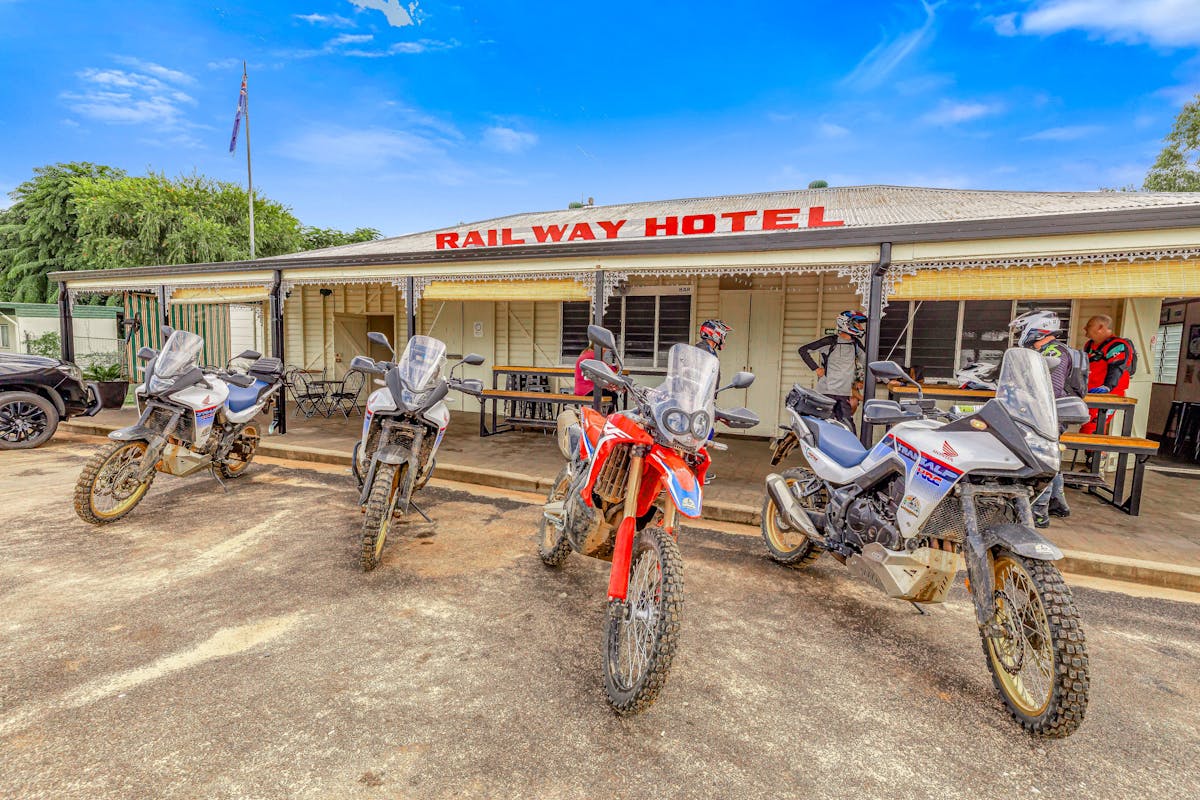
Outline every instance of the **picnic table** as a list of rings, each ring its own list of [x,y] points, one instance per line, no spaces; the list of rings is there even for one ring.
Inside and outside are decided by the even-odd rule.
[[[497,365],[492,367],[492,388],[484,390],[480,397],[480,436],[485,437],[521,428],[552,429],[556,427],[558,414],[564,405],[585,406],[595,401],[593,395],[578,395],[571,392],[555,392],[550,389],[550,380],[569,379],[573,384],[575,373],[574,366]],[[616,397],[609,392],[601,396],[604,403],[616,403]],[[500,378],[506,376],[506,388],[500,388]],[[531,377],[538,385],[526,385]],[[504,406],[503,420],[499,407],[502,402]]]
[[[1137,403],[1136,398],[1101,394],[1089,394],[1084,399],[1088,407],[1097,410],[1097,431],[1106,431],[1109,415],[1121,412],[1121,435],[1069,433],[1062,434],[1059,441],[1066,449],[1085,452],[1087,470],[1062,474],[1068,484],[1085,487],[1088,493],[1098,496],[1132,516],[1139,515],[1145,464],[1158,450],[1158,444],[1150,440],[1133,436],[1134,409]],[[941,385],[923,384],[920,391],[926,399],[983,404],[996,394],[989,390],[975,390]],[[1099,461],[1105,451],[1117,454],[1117,468],[1111,487],[1101,473]],[[893,399],[912,398],[918,394],[915,386],[889,386],[889,397]],[[1126,474],[1131,456],[1134,460],[1132,483],[1127,497],[1125,490]]]

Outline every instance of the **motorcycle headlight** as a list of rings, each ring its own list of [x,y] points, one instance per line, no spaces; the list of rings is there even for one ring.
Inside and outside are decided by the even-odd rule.
[[[64,363],[58,367],[59,370],[74,380],[82,382],[82,372],[80,368],[74,364],[70,363]]]
[[[673,409],[663,414],[663,425],[669,432],[675,435],[681,435],[687,433],[690,428],[690,421],[688,417],[682,410],[677,409]]]
[[[421,392],[417,393],[405,389],[402,390],[400,400],[402,405],[410,409],[415,409],[421,407],[423,400],[422,399],[427,392]]]
[[[155,394],[162,393],[174,385],[174,378],[163,378],[154,374],[147,385],[149,393]]]
[[[1058,442],[1054,440],[1048,440],[1032,430],[1026,430],[1024,434],[1025,442],[1038,461],[1050,471],[1058,472],[1061,465],[1061,452]]]
[[[703,411],[700,411],[695,413],[692,419],[691,430],[692,434],[698,439],[705,439],[708,435],[711,425],[711,421],[707,413]]]

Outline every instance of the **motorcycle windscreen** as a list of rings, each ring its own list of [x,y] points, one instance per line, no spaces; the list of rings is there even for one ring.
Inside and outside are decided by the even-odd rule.
[[[663,383],[648,394],[654,416],[661,431],[683,446],[695,450],[707,440],[712,429],[714,416],[714,402],[719,373],[719,361],[715,356],[699,348],[685,344],[674,344],[669,351],[667,375]]]
[[[1011,348],[1004,355],[996,392],[996,399],[1016,421],[1022,423],[1049,440],[1057,440],[1059,435],[1057,414],[1052,383],[1046,358],[1034,350],[1023,348]]]
[[[156,392],[168,386],[179,376],[197,366],[205,341],[197,334],[183,330],[175,330],[167,340],[154,362],[154,368],[148,389],[152,392]]]
[[[442,341],[427,336],[417,335],[410,338],[397,365],[397,369],[405,387],[416,394],[428,390],[439,374],[445,361],[446,346]]]

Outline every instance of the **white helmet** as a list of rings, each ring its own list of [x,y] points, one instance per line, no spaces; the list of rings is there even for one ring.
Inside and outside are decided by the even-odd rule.
[[[1014,335],[1018,347],[1031,347],[1038,341],[1046,337],[1058,333],[1062,327],[1058,316],[1054,311],[1033,310],[1022,315],[1013,320],[1009,326]]]
[[[954,373],[955,380],[963,384],[965,388],[976,389],[995,389],[994,379],[998,366],[987,362],[970,362]]]
[[[838,332],[848,334],[855,337],[860,337],[864,334],[868,318],[864,315],[855,311],[847,310],[840,313],[836,320],[836,328]]]

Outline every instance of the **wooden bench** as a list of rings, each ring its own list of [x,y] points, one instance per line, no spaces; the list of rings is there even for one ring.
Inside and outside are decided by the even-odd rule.
[[[1113,486],[1109,487],[1095,466],[1087,472],[1079,473],[1064,472],[1064,480],[1069,483],[1086,485],[1088,493],[1096,494],[1132,516],[1139,516],[1145,465],[1149,458],[1158,452],[1159,444],[1144,438],[1095,434],[1065,433],[1060,437],[1060,442],[1066,449],[1096,453],[1111,452],[1119,455]],[[1128,497],[1125,497],[1125,477],[1129,456],[1134,458],[1133,476]],[[1089,458],[1089,464],[1098,464],[1098,456]]]
[[[546,392],[485,389],[480,396],[480,436],[485,437],[521,428],[555,429],[557,422],[555,407],[565,405],[582,406],[592,404],[594,396]],[[523,404],[545,406],[548,413],[544,416],[535,416],[529,413],[519,413]],[[510,404],[502,423],[499,419],[498,407],[500,403]],[[491,402],[491,429],[487,425],[487,404]],[[606,396],[606,402],[612,401],[611,396]]]

